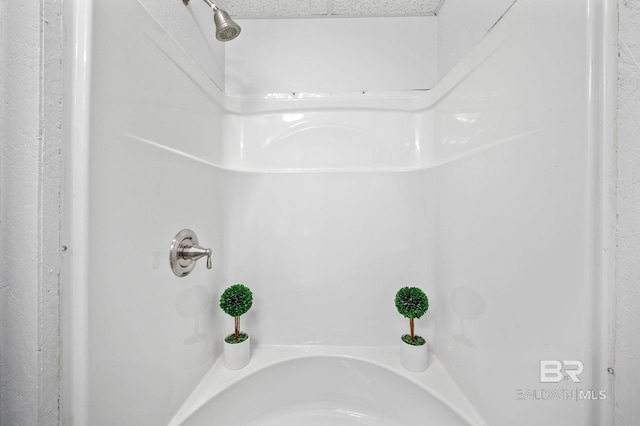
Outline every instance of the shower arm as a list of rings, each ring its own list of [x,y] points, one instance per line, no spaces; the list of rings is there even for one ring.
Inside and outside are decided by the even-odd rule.
[[[218,8],[217,5],[216,5],[210,0],[202,0],[209,5],[214,12],[219,9]]]

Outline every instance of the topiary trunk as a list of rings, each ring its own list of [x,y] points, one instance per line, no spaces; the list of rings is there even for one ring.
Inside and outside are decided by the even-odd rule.
[[[410,335],[412,343],[414,340],[415,342],[414,333],[414,318],[410,318]]]
[[[239,340],[240,328],[240,316],[234,318],[235,334],[235,338],[237,342]]]

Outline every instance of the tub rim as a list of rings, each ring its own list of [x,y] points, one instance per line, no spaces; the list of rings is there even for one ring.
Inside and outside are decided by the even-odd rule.
[[[310,345],[256,345],[252,349],[251,360],[247,366],[239,370],[229,370],[224,367],[223,356],[219,356],[178,410],[167,426],[181,426],[197,412],[219,395],[233,386],[244,381],[259,372],[292,361],[315,358],[330,358],[345,359],[370,364],[394,374],[416,386],[442,404],[470,426],[482,426],[486,424],[466,396],[446,371],[431,351],[429,355],[429,365],[426,371],[421,373],[413,373],[403,368],[400,363],[399,346],[332,346]]]

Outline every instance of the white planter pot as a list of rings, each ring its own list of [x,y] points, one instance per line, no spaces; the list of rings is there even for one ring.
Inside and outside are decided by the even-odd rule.
[[[422,372],[426,370],[428,363],[428,358],[427,341],[423,345],[417,346],[411,345],[406,343],[401,339],[400,343],[401,347],[401,365],[406,369],[413,372]]]
[[[228,343],[224,340],[224,364],[227,369],[234,370],[240,369],[246,366],[250,360],[250,336],[246,340],[240,343]]]

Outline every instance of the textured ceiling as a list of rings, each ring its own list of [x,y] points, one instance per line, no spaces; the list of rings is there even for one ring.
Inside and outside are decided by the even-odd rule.
[[[363,16],[434,15],[445,0],[219,0],[217,4],[228,12],[231,16],[239,18],[268,18],[291,17],[344,16]]]

